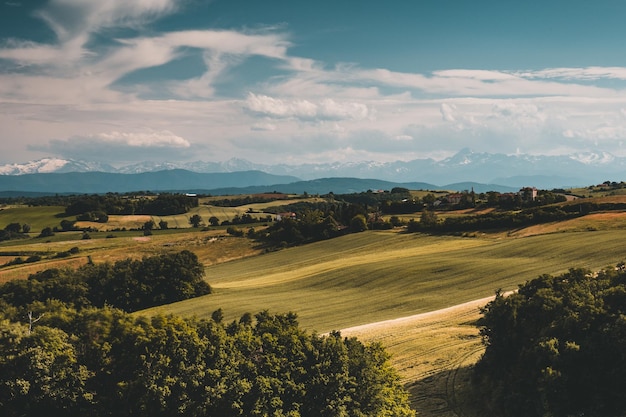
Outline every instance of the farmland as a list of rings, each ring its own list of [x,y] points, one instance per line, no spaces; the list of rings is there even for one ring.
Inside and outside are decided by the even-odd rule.
[[[492,296],[496,289],[513,290],[521,283],[545,273],[558,274],[574,266],[596,270],[626,259],[622,247],[626,216],[623,212],[594,213],[574,219],[513,230],[466,234],[462,236],[410,234],[398,229],[364,232],[267,253],[251,240],[226,235],[224,226],[202,230],[190,228],[188,217],[194,213],[226,219],[247,211],[250,207],[226,208],[204,205],[184,215],[155,217],[156,221],[165,220],[175,230],[155,230],[152,236],[144,236],[139,230],[129,230],[147,220],[126,216],[112,219],[116,228],[128,230],[92,232],[90,240],[82,240],[80,232],[62,232],[47,240],[31,239],[3,242],[0,249],[4,253],[53,253],[79,247],[77,255],[62,259],[49,259],[39,263],[7,267],[0,269],[0,280],[22,278],[45,267],[76,266],[86,262],[89,256],[94,262],[114,261],[128,256],[136,258],[183,249],[193,250],[206,267],[206,279],[214,290],[213,294],[143,311],[139,314],[172,314],[210,318],[213,311],[222,309],[225,321],[235,320],[245,313],[267,310],[273,313],[296,312],[304,329],[323,333],[343,329],[344,335],[355,335],[365,341],[381,341],[393,355],[393,361],[413,396],[413,405],[424,415],[451,415],[462,401],[455,389],[462,386],[465,366],[474,362],[482,351],[474,322],[478,317],[478,303],[467,304],[464,309],[447,310],[437,314],[392,322],[388,321],[442,309]],[[14,221],[31,222],[35,228],[55,224],[62,209],[36,207],[13,212],[7,208],[0,213],[0,221],[7,223]],[[379,326],[366,325],[387,320]],[[462,212],[446,214],[461,216]],[[11,255],[2,258],[6,263]]]
[[[236,319],[243,313],[268,309],[276,312],[295,311],[306,328],[322,332],[439,309],[491,295],[496,289],[513,290],[517,285],[544,273],[559,273],[573,266],[595,269],[618,263],[624,256],[621,244],[624,231],[607,231],[556,233],[520,238],[470,238],[405,234],[392,231],[379,232],[369,231],[332,240],[207,267],[207,279],[216,291],[212,295],[157,308],[153,311],[207,317],[217,308],[223,308],[226,319]]]

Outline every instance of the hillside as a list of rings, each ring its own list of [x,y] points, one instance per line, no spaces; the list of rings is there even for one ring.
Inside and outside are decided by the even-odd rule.
[[[94,194],[112,192],[120,193],[146,191],[161,192],[170,191],[218,195],[230,195],[264,193],[270,191],[277,191],[283,193],[293,193],[326,194],[332,192],[339,194],[355,193],[370,190],[389,190],[395,187],[402,187],[418,190],[468,190],[473,189],[477,192],[497,191],[502,192],[518,191],[515,187],[467,182],[438,186],[423,182],[395,182],[373,179],[350,178],[344,177],[323,178],[304,181],[292,176],[268,174],[260,171],[246,171],[226,173],[200,173],[176,169],[162,171],[130,174],[95,172],[47,173],[16,175],[0,175],[0,196],[4,197],[52,195],[57,194]]]
[[[543,273],[555,273],[573,267],[599,268],[618,262],[623,256],[621,245],[624,231],[569,232],[534,236],[521,239],[471,238],[401,234],[394,231],[382,232],[371,231],[208,267],[207,279],[215,290],[213,295],[170,305],[150,312],[157,312],[208,317],[214,309],[222,308],[228,320],[247,312],[268,309],[276,312],[297,311],[304,327],[321,331],[327,331],[429,311],[488,296],[498,288],[515,289],[517,285]]]
[[[18,175],[0,175],[0,191],[9,192],[26,192],[30,193],[34,192],[51,194],[60,193],[85,193],[89,194],[113,192],[123,193],[137,191],[171,191],[208,190],[217,188],[255,186],[268,186],[279,183],[289,183],[299,180],[295,177],[273,175],[258,171],[247,171],[232,173],[199,173],[183,170],[162,171],[134,174],[126,174],[95,172],[45,173]]]
[[[82,240],[79,232],[63,232],[46,240],[33,238],[0,243],[0,262],[10,262],[18,253],[25,257],[38,252],[51,258],[31,264],[4,266],[0,272],[0,281],[10,278],[25,278],[27,274],[46,267],[78,266],[92,260],[97,263],[110,262],[128,257],[137,258],[187,249],[192,250],[205,265],[206,279],[213,289],[213,294],[142,311],[139,315],[174,314],[188,317],[209,318],[220,308],[225,321],[238,320],[243,314],[267,310],[271,313],[297,312],[300,324],[309,331],[326,332],[345,328],[345,335],[357,335],[367,341],[381,341],[394,356],[393,363],[401,372],[402,380],[413,394],[412,403],[422,416],[452,416],[463,401],[459,397],[467,376],[465,367],[477,360],[482,348],[474,326],[477,310],[460,313],[420,316],[416,322],[405,318],[493,296],[496,289],[515,290],[519,284],[543,274],[559,274],[574,266],[594,270],[623,261],[623,234],[626,229],[625,196],[608,196],[580,200],[599,209],[586,215],[559,222],[550,222],[517,229],[447,235],[408,234],[402,228],[380,231],[372,230],[268,253],[252,240],[230,236],[225,225],[204,230],[189,228],[186,214],[164,218],[185,229],[155,230],[153,235],[144,236],[140,229],[109,232],[91,232],[92,239]],[[48,218],[58,223],[61,207],[24,207],[21,216],[36,225],[44,225]],[[202,206],[194,210],[206,217],[217,213],[228,218],[251,209],[263,209],[264,203],[237,207]],[[127,225],[141,226],[150,216],[119,216],[114,219],[118,228]],[[0,213],[5,222],[20,221],[19,211],[8,208]],[[472,210],[439,212],[441,217],[472,215]],[[79,250],[65,259],[52,256],[55,252],[68,251],[74,247]],[[565,201],[562,206],[582,203]]]
[[[117,168],[100,163],[54,158],[46,158],[21,164],[0,165],[0,175],[11,175],[42,172],[112,172],[130,174],[177,169],[206,173],[227,173],[256,170],[279,176],[292,176],[307,180],[329,177],[374,178],[396,183],[419,181],[441,185],[470,180],[481,183],[493,183],[515,188],[532,185],[545,189],[577,186],[590,183],[598,183],[608,179],[623,178],[626,171],[626,158],[601,151],[596,151],[566,155],[540,155],[475,152],[466,148],[448,157],[437,160],[430,158],[388,162],[360,161],[309,163],[297,165],[256,163],[238,158],[220,162],[205,162],[201,161],[185,162],[168,161],[162,163],[147,161]]]

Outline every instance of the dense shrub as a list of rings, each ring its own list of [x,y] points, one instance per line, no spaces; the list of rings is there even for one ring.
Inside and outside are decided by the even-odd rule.
[[[608,269],[595,274],[579,269],[557,276],[544,275],[522,285],[517,293],[506,297],[500,293],[484,308],[481,323],[486,352],[476,367],[475,381],[493,416],[622,416],[626,411],[626,397],[622,388],[626,385],[626,277],[623,265],[616,269]]]
[[[71,310],[57,304],[40,305],[46,312],[30,331],[27,326],[3,318],[7,310],[0,310],[0,407],[5,417],[32,416],[152,417],[181,415],[193,417],[208,416],[290,416],[294,417],[367,416],[407,417],[414,416],[408,405],[408,396],[401,386],[397,374],[389,364],[389,357],[380,344],[365,345],[353,338],[342,338],[339,332],[324,336],[306,333],[299,328],[295,314],[271,315],[265,312],[227,324],[214,321],[159,316],[151,318],[132,316],[111,308]]]
[[[76,308],[110,305],[128,311],[132,311],[182,300],[210,293],[210,286],[203,280],[204,268],[193,252],[183,251],[178,253],[149,257],[139,260],[128,259],[109,264],[87,264],[75,270],[50,269],[32,275],[26,280],[16,280],[0,285],[0,299],[14,306],[26,305],[36,301],[55,299],[72,305]],[[74,248],[69,251],[59,253],[56,257],[66,257],[75,252]]]

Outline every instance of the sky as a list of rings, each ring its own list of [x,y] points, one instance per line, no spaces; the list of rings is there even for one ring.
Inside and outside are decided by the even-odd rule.
[[[316,0],[0,0],[0,164],[19,163],[50,156],[100,162],[118,166],[141,162],[225,161],[235,157],[265,164],[412,160],[426,158],[442,159],[468,147],[477,152],[513,154],[562,155],[600,151],[626,157],[626,0],[524,2],[468,0]]]

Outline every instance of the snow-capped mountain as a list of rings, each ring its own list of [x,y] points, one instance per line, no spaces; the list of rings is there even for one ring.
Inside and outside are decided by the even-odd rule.
[[[615,181],[626,180],[626,158],[615,156],[602,151],[555,156],[518,154],[512,155],[475,152],[469,149],[464,149],[454,155],[441,160],[421,159],[383,163],[370,161],[344,163],[336,162],[294,165],[282,164],[271,165],[254,163],[246,160],[234,158],[223,162],[207,162],[199,161],[179,163],[173,162],[164,163],[144,162],[117,168],[104,164],[54,158],[47,158],[22,164],[0,165],[0,175],[17,175],[33,173],[68,172],[103,172],[128,174],[180,169],[201,173],[227,173],[247,171],[262,171],[269,174],[297,177],[304,180],[334,177],[346,177],[376,179],[397,182],[422,182],[440,185],[461,182],[472,181],[487,184],[499,184],[513,187],[532,186],[543,188],[554,188],[590,185],[608,180]]]
[[[18,175],[38,173],[53,173],[76,172],[114,172],[116,169],[109,165],[100,163],[79,161],[56,158],[45,158],[28,162],[21,164],[9,164],[0,166],[0,175]]]

